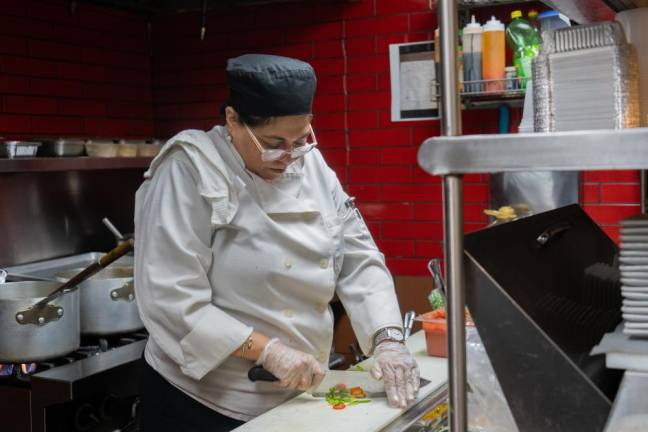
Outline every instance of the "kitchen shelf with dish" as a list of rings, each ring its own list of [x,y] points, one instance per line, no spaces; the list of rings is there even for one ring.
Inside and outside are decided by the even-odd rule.
[[[155,155],[159,152],[161,146],[160,141],[96,139],[66,138],[37,138],[32,141],[0,140],[0,172],[26,172],[125,169],[147,168]]]
[[[39,172],[74,171],[95,170],[136,169],[147,169],[153,157],[116,157],[112,158],[100,157],[83,157],[42,157],[28,158],[0,159],[0,173]]]

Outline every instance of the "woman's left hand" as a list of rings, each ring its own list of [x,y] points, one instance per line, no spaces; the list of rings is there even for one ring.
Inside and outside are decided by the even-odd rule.
[[[418,393],[420,382],[419,370],[417,364],[403,343],[391,341],[386,341],[379,344],[374,351],[374,364],[371,370],[372,376],[377,379],[383,379],[388,401],[391,406],[396,407],[404,408],[414,401]]]

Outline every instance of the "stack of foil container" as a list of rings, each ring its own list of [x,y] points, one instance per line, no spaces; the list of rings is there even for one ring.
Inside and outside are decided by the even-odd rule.
[[[535,132],[544,132],[601,129],[616,129],[640,126],[639,83],[637,56],[633,46],[627,43],[623,28],[615,21],[550,30],[543,33],[542,53],[533,62],[534,120]]]

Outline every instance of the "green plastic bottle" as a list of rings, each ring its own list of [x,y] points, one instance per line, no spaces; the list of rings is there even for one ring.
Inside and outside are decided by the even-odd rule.
[[[539,39],[537,31],[528,21],[522,18],[522,13],[519,9],[511,13],[512,20],[506,29],[506,35],[507,41],[513,52],[514,63],[518,76],[520,79],[522,88],[526,88],[526,81],[532,78],[532,60],[538,55],[540,48]]]

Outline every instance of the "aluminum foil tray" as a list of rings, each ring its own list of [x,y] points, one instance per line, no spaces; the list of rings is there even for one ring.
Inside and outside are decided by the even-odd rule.
[[[639,105],[639,90],[637,58],[633,47],[628,44],[620,24],[615,21],[544,31],[542,53],[533,61],[534,128],[536,132],[544,132],[601,129],[616,129],[638,127],[640,122]]]
[[[26,264],[4,268],[9,274],[12,279],[24,279],[28,280],[34,277],[55,280],[55,277],[59,272],[70,269],[86,267],[104,255],[106,253],[100,252],[89,252],[83,254]],[[133,266],[134,260],[132,256],[122,256],[110,266]]]
[[[37,152],[38,148],[41,144],[40,142],[16,141],[0,141],[0,158],[7,158],[11,159],[25,157],[35,157]]]

